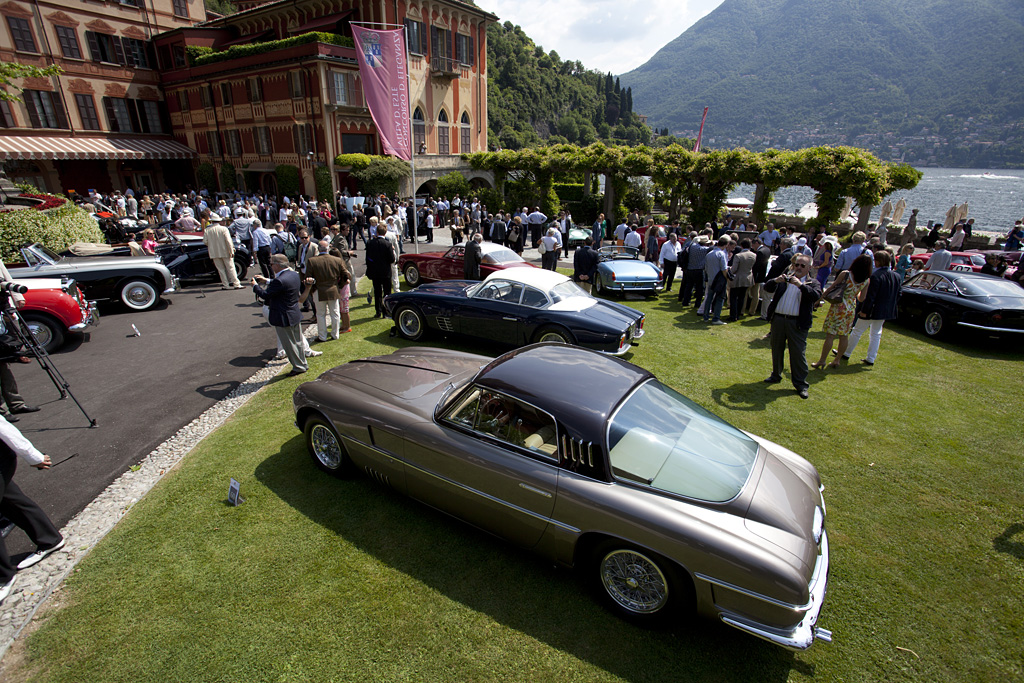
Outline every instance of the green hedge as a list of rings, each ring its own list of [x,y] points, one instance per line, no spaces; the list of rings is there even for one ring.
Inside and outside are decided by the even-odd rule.
[[[216,179],[217,175],[216,168],[211,164],[207,162],[202,162],[196,169],[196,176],[199,187],[208,189],[210,191],[214,191],[216,184]]]
[[[312,32],[285,39],[247,45],[234,46],[222,51],[215,51],[211,48],[192,46],[185,48],[188,61],[191,66],[199,66],[253,55],[257,55],[307,43],[318,42],[346,47],[354,47],[354,41],[350,38],[332,33]]]
[[[333,205],[333,189],[331,173],[328,167],[324,166],[317,166],[314,170],[314,176],[316,192],[316,199],[321,202],[325,201]]]
[[[584,187],[582,183],[578,184],[572,183],[553,183],[553,188],[558,196],[563,202],[577,202],[582,201],[584,195],[583,191]]]
[[[374,157],[370,155],[356,153],[354,154],[341,154],[336,156],[334,161],[336,166],[345,167],[350,167],[351,172],[356,172],[366,169],[370,164]]]
[[[282,197],[287,196],[293,200],[297,198],[300,188],[300,171],[295,165],[280,164],[275,169],[275,175],[277,180],[278,194]]]
[[[219,175],[221,190],[226,192],[236,188],[237,182],[237,174],[235,166],[229,162],[225,162],[221,167]]]
[[[38,242],[57,252],[65,251],[73,242],[105,242],[104,237],[96,220],[85,211],[68,201],[65,205],[44,211],[25,209],[0,213],[0,257],[8,264],[21,261],[19,247],[27,243]]]

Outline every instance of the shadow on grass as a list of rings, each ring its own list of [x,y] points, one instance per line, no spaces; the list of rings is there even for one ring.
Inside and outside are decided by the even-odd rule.
[[[792,653],[707,619],[695,619],[668,630],[643,630],[614,617],[594,601],[574,572],[562,570],[539,558],[358,476],[347,480],[332,479],[318,471],[311,462],[300,435],[294,438],[256,468],[256,477],[290,506],[370,556],[455,601],[550,646],[629,681],[677,681],[682,674],[688,681],[785,681],[792,669],[813,676],[813,666],[797,660]],[[373,614],[355,618],[373,619]]]
[[[1016,360],[1020,358],[1024,349],[1020,342],[1021,334],[1010,334],[999,336],[990,335],[968,329],[956,329],[948,335],[940,339],[929,337],[922,332],[920,324],[897,321],[888,321],[884,330],[917,340],[927,347],[938,347],[955,354],[979,359],[1008,360]]]
[[[1024,532],[1024,523],[1013,523],[1005,531],[993,540],[993,548],[999,552],[1008,554],[1020,560],[1024,560],[1024,536],[1014,541],[1014,537],[1020,535]]]

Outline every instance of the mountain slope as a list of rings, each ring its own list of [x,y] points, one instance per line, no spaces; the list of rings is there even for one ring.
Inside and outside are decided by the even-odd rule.
[[[969,116],[992,124],[1011,125],[1024,117],[1024,1],[1018,0],[725,0],[722,5],[666,46],[642,66],[621,76],[622,87],[632,87],[636,111],[646,114],[653,125],[684,131],[696,130],[704,106],[710,106],[713,135],[736,136],[815,128],[848,136],[841,143],[863,133],[890,132],[917,136],[924,127],[929,134],[948,133],[962,126]]]

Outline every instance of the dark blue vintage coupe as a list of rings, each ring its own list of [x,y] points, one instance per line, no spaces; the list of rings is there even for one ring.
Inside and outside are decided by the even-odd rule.
[[[516,268],[493,273],[481,282],[455,280],[424,284],[413,290],[388,295],[384,301],[388,315],[394,319],[398,333],[406,339],[419,341],[432,329],[446,333],[456,333],[516,346],[545,341],[573,344],[616,355],[625,354],[643,335],[644,314],[623,304],[596,299],[585,292],[564,275],[551,271],[532,268]]]

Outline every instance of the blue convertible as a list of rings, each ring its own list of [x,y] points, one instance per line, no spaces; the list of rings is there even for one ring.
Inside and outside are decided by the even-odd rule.
[[[482,282],[451,280],[421,285],[413,290],[391,294],[383,300],[388,315],[394,319],[398,333],[408,340],[419,341],[432,329],[447,333],[457,333],[517,346],[544,341],[551,341],[573,344],[616,355],[624,354],[643,334],[644,314],[625,305],[596,299],[585,292],[563,274],[536,268],[515,268],[492,273]]]
[[[606,246],[599,250],[600,261],[594,285],[594,293],[617,292],[622,295],[626,292],[635,292],[647,296],[656,295],[664,289],[663,273],[656,263],[641,260],[638,248],[626,246]]]

